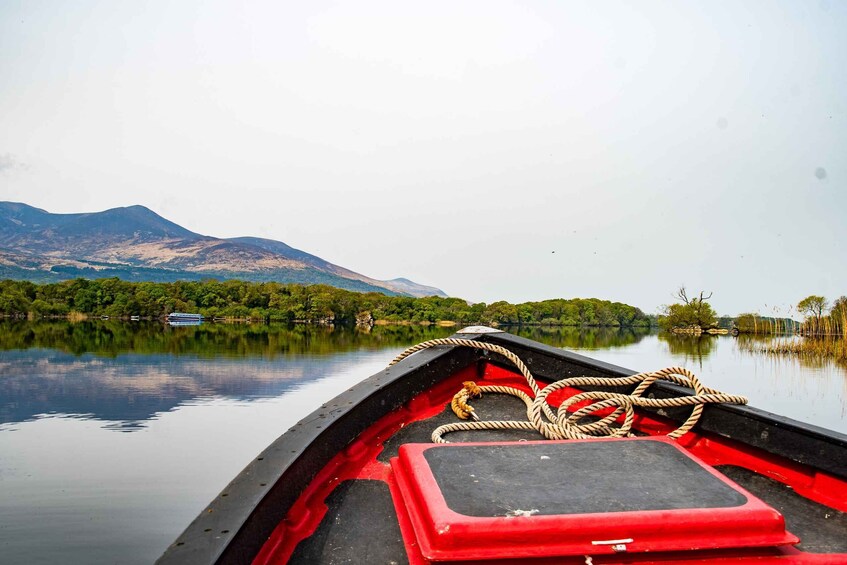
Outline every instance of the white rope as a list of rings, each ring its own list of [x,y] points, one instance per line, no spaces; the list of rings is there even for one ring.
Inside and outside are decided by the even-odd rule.
[[[685,422],[667,436],[676,439],[690,431],[700,418],[704,404],[713,403],[747,404],[747,397],[731,395],[704,386],[693,373],[682,367],[670,367],[656,371],[624,377],[605,378],[584,376],[562,379],[540,389],[526,365],[512,352],[501,346],[467,339],[443,338],[427,341],[409,348],[394,359],[389,366],[421,350],[441,345],[467,347],[490,351],[501,355],[514,364],[526,380],[532,392],[531,396],[517,388],[504,386],[478,386],[480,392],[508,394],[520,398],[527,405],[527,421],[487,421],[461,422],[440,426],[433,431],[432,440],[437,443],[449,443],[441,436],[454,431],[503,429],[536,430],[548,439],[581,439],[597,437],[623,437],[630,434],[636,407],[661,408],[692,406],[692,413]],[[556,411],[546,400],[551,393],[567,387],[629,386],[637,385],[630,394],[596,391],[581,392],[566,399]],[[662,399],[646,398],[641,395],[658,379],[694,389],[693,395]],[[597,420],[580,423],[588,416],[611,408],[611,413]],[[567,408],[586,400],[593,401],[588,405],[570,413]],[[465,409],[458,413],[464,418],[474,414],[473,409],[464,404]],[[463,395],[462,404],[468,397],[464,388],[456,396]],[[622,414],[625,418],[622,424],[614,425]]]

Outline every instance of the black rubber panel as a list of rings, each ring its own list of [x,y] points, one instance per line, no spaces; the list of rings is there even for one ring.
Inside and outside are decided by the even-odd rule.
[[[725,484],[672,445],[656,441],[614,441],[610,442],[589,442],[438,447],[425,451],[424,456],[450,509],[465,516],[482,517],[506,516],[519,510],[545,515],[560,515],[696,508],[736,507],[746,503],[746,497]]]
[[[408,560],[388,486],[383,481],[369,480],[349,480],[339,484],[326,500],[328,510],[315,533],[297,545],[289,563],[294,564],[316,564],[331,565],[352,563],[407,564]]]
[[[816,553],[847,553],[847,514],[802,497],[789,487],[775,480],[737,466],[723,465],[715,468],[783,514],[786,522],[786,529],[800,538],[802,542],[796,547],[804,551]]]

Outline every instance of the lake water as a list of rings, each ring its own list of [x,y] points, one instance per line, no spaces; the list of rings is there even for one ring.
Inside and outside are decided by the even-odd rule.
[[[283,431],[334,395],[379,370],[408,345],[453,333],[453,329],[404,326],[375,327],[370,333],[349,328],[212,324],[174,328],[153,323],[88,322],[82,323],[0,321],[0,560],[4,563],[127,564],[152,562],[210,500],[252,459]],[[751,353],[732,337],[675,337],[623,330],[544,330],[536,328],[515,333],[633,369],[650,370],[682,364],[699,375],[707,386],[748,396],[754,406],[847,433],[847,369],[832,363],[802,363],[794,359]]]

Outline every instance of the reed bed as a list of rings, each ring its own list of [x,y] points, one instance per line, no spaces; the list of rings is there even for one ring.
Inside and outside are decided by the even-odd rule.
[[[788,317],[783,316],[777,308],[774,308],[773,315],[769,316],[756,313],[744,313],[736,317],[735,322],[735,327],[742,333],[756,335],[792,335],[798,332],[801,324],[795,321],[791,316],[790,310]]]
[[[764,353],[782,355],[790,355],[807,358],[826,359],[832,359],[841,363],[847,363],[847,315],[843,315],[840,319],[828,317],[817,320],[811,319],[803,323],[797,331],[797,335],[789,338],[775,339],[767,343],[758,343],[748,342],[744,344],[747,349]]]
[[[847,363],[847,340],[836,336],[827,336],[823,337],[801,337],[797,339],[776,342],[769,344],[761,344],[753,346],[760,352],[774,354],[793,355],[802,357],[831,358],[842,363]]]
[[[831,316],[822,317],[818,319],[814,318],[810,318],[801,325],[799,333],[806,336],[833,337],[838,339],[847,340],[847,314],[842,314],[841,318],[834,318]]]

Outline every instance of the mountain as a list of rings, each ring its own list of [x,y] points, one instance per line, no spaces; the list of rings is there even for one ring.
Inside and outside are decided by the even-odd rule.
[[[392,289],[401,294],[408,294],[414,296],[447,296],[443,291],[435,287],[422,285],[405,278],[398,278],[381,282],[387,285]]]
[[[96,278],[116,276],[127,280],[168,282],[178,280],[198,280],[210,278],[309,284],[325,284],[355,291],[416,296],[447,296],[442,290],[403,279],[380,281],[339,266],[278,241],[253,237],[222,239],[198,234],[168,220],[143,206],[136,205],[93,213],[55,214],[22,203],[0,202],[0,277],[45,282],[81,277]]]
[[[328,262],[318,257],[291,247],[279,241],[253,237],[239,237],[228,239],[229,241],[253,245],[277,254],[294,258],[303,262],[321,271],[331,273],[347,279],[356,280],[372,285],[386,288],[397,293],[419,297],[428,296],[448,296],[438,288],[419,284],[404,278],[398,278],[386,281],[373,279]]]

